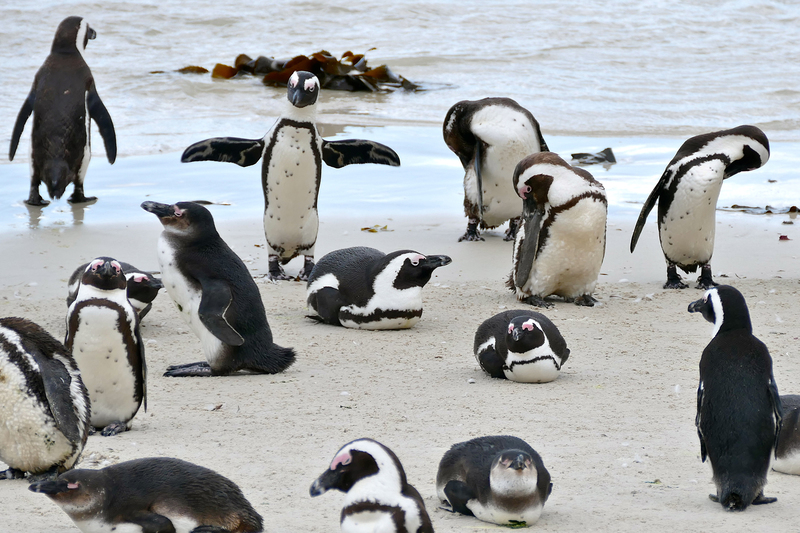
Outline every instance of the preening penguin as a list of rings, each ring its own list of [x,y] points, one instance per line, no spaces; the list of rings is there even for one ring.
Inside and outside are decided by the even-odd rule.
[[[553,294],[573,301],[578,305],[593,306],[596,301],[592,296],[604,257],[606,238],[607,202],[604,187],[583,169],[571,166],[554,153],[545,152],[530,155],[518,163],[513,176],[514,188],[523,201],[522,222],[516,236],[512,258],[513,268],[507,286],[515,291],[518,299],[535,306],[551,307],[544,299]]]
[[[630,250],[634,250],[649,213],[658,201],[658,223],[660,243],[667,262],[667,281],[663,288],[681,289],[686,287],[677,272],[677,266],[689,274],[701,268],[697,288],[706,289],[716,285],[712,277],[710,262],[714,248],[716,203],[724,180],[740,172],[754,170],[766,164],[770,155],[768,138],[758,127],[744,125],[732,129],[703,134],[688,139],[680,148],[669,164],[645,202],[632,234]]]
[[[568,359],[570,351],[558,329],[547,317],[540,313],[528,310],[508,310],[500,313],[488,319],[481,324],[476,332],[474,342],[474,354],[482,369],[494,378],[508,379],[514,381],[539,383],[552,381],[557,378],[563,365]]]
[[[446,115],[443,125],[443,135],[446,144],[459,158],[465,171],[464,184],[465,197],[464,202],[465,213],[468,218],[467,230],[458,240],[483,241],[478,228],[494,228],[509,220],[509,226],[504,240],[514,240],[522,207],[519,199],[513,189],[511,181],[516,164],[529,154],[548,151],[538,123],[531,113],[511,98],[485,98],[477,101],[461,101],[452,106]]]
[[[26,120],[33,113],[31,168],[31,188],[26,204],[42,206],[49,204],[39,193],[39,184],[44,182],[51,198],[60,199],[69,183],[74,185],[73,193],[68,200],[74,203],[88,202],[97,198],[84,196],[84,180],[91,156],[91,128],[90,119],[95,121],[103,138],[109,163],[113,164],[116,157],[116,138],[112,120],[97,92],[92,74],[83,57],[83,52],[89,40],[95,38],[96,33],[82,17],[71,16],[65,19],[58,25],[50,54],[35,76],[32,88],[18,114],[11,139],[9,158],[13,161]]]
[[[342,533],[433,533],[433,528],[422,498],[417,490],[408,482],[403,468],[398,458],[390,449],[374,440],[365,438],[349,442],[337,452],[328,469],[311,485],[310,492],[312,497],[320,495],[333,488],[346,493],[340,521]]]
[[[82,532],[89,533],[117,531],[195,533],[258,533],[263,531],[262,518],[253,508],[236,484],[214,471],[179,459],[161,457],[131,460],[97,470],[77,469],[62,474],[55,480],[30,484],[29,490],[45,494],[63,509]]]
[[[171,205],[145,201],[140,207],[158,217],[164,228],[158,240],[158,254],[163,284],[182,316],[200,340],[207,362],[202,362],[170,366],[164,376],[172,377],[226,375],[242,370],[258,373],[278,373],[289,367],[296,360],[293,349],[280,347],[274,342],[258,287],[244,264],[217,232],[212,215],[205,207],[193,202],[181,202]]]
[[[539,454],[522,439],[511,436],[486,436],[453,445],[444,455],[439,465],[436,483],[437,494],[441,502],[451,505],[453,512],[474,516],[482,521],[504,525],[531,525],[539,520],[543,507],[552,490],[551,478]]]
[[[156,297],[163,284],[160,279],[154,277],[151,273],[143,271],[125,262],[119,262],[127,280],[127,296],[129,301],[137,311],[140,319],[144,318],[152,307],[152,302]],[[77,268],[69,278],[68,287],[67,306],[69,307],[76,298],[82,277],[86,268],[90,264],[86,263]]]
[[[0,459],[10,467],[0,473],[0,480],[20,478],[27,472],[32,475],[43,474],[54,476],[71,468],[77,461],[85,445],[89,431],[90,408],[89,397],[74,359],[64,346],[37,324],[23,318],[1,318],[0,323]]]
[[[402,250],[386,254],[375,249],[366,247],[352,247],[334,251],[327,254],[317,263],[308,279],[307,290],[307,304],[317,315],[309,317],[330,324],[359,329],[402,329],[414,327],[423,313],[421,291],[430,279],[434,270],[451,262],[450,257],[442,255],[425,255],[409,250]]]
[[[783,416],[781,428],[775,452],[776,459],[772,464],[772,468],[777,471],[788,474],[800,475],[800,395],[780,395]]]
[[[748,309],[744,298],[736,288],[722,285],[708,290],[702,298],[689,305],[688,312],[701,312],[706,319],[714,324],[713,337],[703,352],[700,364],[700,380],[698,389],[696,424],[700,440],[702,460],[710,459],[717,492],[711,499],[722,504],[728,510],[743,510],[751,504],[767,504],[777,500],[763,496],[763,489],[766,484],[771,454],[775,451],[782,425],[782,407],[772,370],[772,360],[766,346],[753,335]]]
[[[189,146],[182,155],[182,162],[213,161],[231,162],[241,166],[250,166],[263,159],[261,176],[265,202],[264,221],[265,236],[269,249],[269,278],[275,280],[293,279],[285,273],[282,266],[299,255],[304,255],[305,262],[298,278],[306,281],[314,265],[314,250],[319,226],[317,204],[321,178],[322,162],[337,169],[350,164],[370,163],[399,166],[400,160],[396,153],[387,146],[367,140],[327,141],[321,138],[316,126],[316,103],[320,88],[318,78],[309,72],[297,71],[289,79],[287,96],[289,103],[275,124],[262,139],[253,140],[227,137],[207,139]]]
[[[143,403],[146,412],[146,369],[144,345],[139,332],[139,317],[127,297],[127,280],[119,262],[109,257],[100,257],[87,264],[80,282],[76,298],[68,308],[66,346],[75,358],[91,400],[91,426],[102,430],[102,436],[111,436],[130,429],[133,418]]]

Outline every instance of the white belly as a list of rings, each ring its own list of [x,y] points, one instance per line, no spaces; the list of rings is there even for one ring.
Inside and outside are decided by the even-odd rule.
[[[506,378],[513,381],[529,383],[541,383],[550,382],[556,379],[560,372],[553,359],[548,358],[546,359],[541,359],[532,363],[520,364],[515,364],[512,370],[503,370]]]
[[[385,329],[404,329],[412,327],[418,322],[422,311],[422,300],[421,295],[422,287],[415,287],[399,290],[390,285],[389,275],[383,276],[383,274],[376,279],[374,286],[377,292],[365,306],[361,307],[355,305],[343,306],[340,311],[340,323],[346,327],[358,329],[380,330]],[[374,313],[378,309],[385,310],[399,310],[409,312],[418,312],[418,316],[395,318],[382,318],[365,322],[359,322],[345,317],[347,313],[358,316],[365,317]]]
[[[362,512],[357,514],[349,515],[342,521],[341,526],[342,533],[396,533],[397,529],[392,518],[388,513],[382,512]]]
[[[500,508],[495,507],[489,502],[484,507],[476,498],[467,502],[466,506],[472,511],[475,517],[483,521],[498,524],[507,524],[512,521],[520,522],[524,522],[529,526],[533,524],[539,520],[543,507],[542,505],[538,505],[529,507],[520,512],[510,512]]]
[[[800,451],[796,451],[776,459],[772,463],[772,469],[776,471],[782,472],[787,474],[800,475]]]
[[[123,523],[111,524],[103,522],[97,519],[92,519],[88,520],[74,520],[75,525],[84,533],[142,533],[144,529],[140,526],[132,523]],[[199,525],[195,520],[181,516],[177,516],[164,513],[159,513],[170,519],[175,529],[176,533],[189,533]]]

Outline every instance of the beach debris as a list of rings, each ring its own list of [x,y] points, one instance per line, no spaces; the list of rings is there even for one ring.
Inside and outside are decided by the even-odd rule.
[[[786,235],[781,234],[780,236],[779,234],[779,240],[782,241],[787,241],[792,240]]]
[[[767,179],[768,183],[777,183],[778,180],[772,179]]]
[[[602,164],[607,165],[615,164],[617,162],[612,150],[610,147],[609,147],[595,154],[587,153],[575,153],[571,154],[572,159],[577,162],[578,165]]]
[[[375,225],[361,228],[361,231],[369,232],[370,233],[387,232],[391,232],[395,230],[392,230],[388,229],[388,225],[384,225],[382,226],[378,224]]]
[[[213,411],[217,411],[223,408],[223,404],[209,404],[204,407],[205,410],[210,412]]]
[[[750,214],[756,214],[760,215],[765,214],[795,214],[799,212],[797,206],[791,206],[787,208],[781,208],[768,205],[764,207],[740,205],[738,204],[733,204],[729,207],[724,207],[718,208],[718,210],[727,211],[739,211]]]
[[[792,225],[795,223],[791,220],[786,220],[781,222],[783,223],[781,224],[788,225]]]

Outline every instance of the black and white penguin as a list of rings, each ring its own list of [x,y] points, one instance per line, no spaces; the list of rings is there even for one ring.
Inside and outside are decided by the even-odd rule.
[[[274,342],[258,287],[241,259],[234,253],[217,232],[211,213],[204,206],[191,202],[181,202],[171,205],[145,201],[140,207],[158,217],[164,228],[158,242],[158,252],[163,284],[182,316],[200,340],[207,362],[202,362],[170,366],[164,375],[174,377],[227,375],[241,370],[271,374],[283,371],[295,361],[294,349],[280,347]]]
[[[772,468],[777,471],[788,474],[800,475],[800,395],[780,395],[782,410],[782,424],[775,452],[775,459],[772,464]]]
[[[435,269],[451,262],[450,257],[442,255],[424,255],[414,251],[402,250],[386,254],[370,247],[352,247],[334,251],[323,256],[313,269],[307,284],[307,305],[317,315],[309,317],[325,323],[358,329],[403,329],[413,327],[419,320],[423,312],[421,292]]]
[[[37,324],[23,318],[0,318],[0,459],[10,467],[0,473],[0,480],[22,478],[25,474],[54,476],[73,467],[83,450],[89,431],[90,407],[89,397],[74,359],[63,345]]]
[[[130,429],[133,418],[143,403],[146,412],[146,368],[144,344],[139,333],[139,317],[127,297],[127,281],[120,262],[108,257],[99,257],[90,262],[85,269],[74,302],[68,307],[66,346],[75,359],[91,399],[91,426],[102,430],[102,436],[112,436]]]
[[[511,436],[486,436],[453,445],[444,455],[439,465],[436,483],[437,494],[441,502],[451,505],[452,511],[473,516],[483,521],[503,525],[530,526],[539,520],[544,505],[552,490],[551,478],[539,454],[522,439]]]
[[[553,294],[573,301],[578,305],[593,306],[596,301],[592,296],[604,257],[606,241],[607,200],[604,188],[587,170],[571,166],[555,153],[543,152],[530,155],[518,163],[513,175],[514,188],[523,201],[522,221],[517,232],[512,258],[513,264],[512,272],[507,284],[520,301],[541,307],[553,306],[543,299]]]
[[[230,162],[243,166],[250,166],[262,159],[262,186],[265,200],[264,227],[269,253],[269,278],[273,280],[292,280],[281,267],[299,255],[303,255],[306,261],[297,279],[306,281],[314,265],[314,251],[319,225],[317,205],[323,162],[336,169],[350,164],[371,163],[399,166],[400,160],[396,153],[387,146],[371,141],[359,140],[325,141],[319,134],[316,124],[316,103],[320,90],[318,78],[309,72],[297,71],[289,78],[287,96],[289,103],[275,124],[262,139],[253,140],[227,137],[207,139],[189,146],[182,155],[182,163],[205,160]]]
[[[174,458],[159,457],[131,460],[97,470],[77,469],[62,474],[55,480],[32,483],[28,490],[45,494],[63,509],[83,533],[110,532],[160,532],[257,533],[263,531],[262,518],[253,508],[238,486],[227,478],[207,468]]]
[[[732,286],[721,285],[707,291],[703,298],[690,304],[688,312],[699,312],[714,325],[711,341],[704,350],[700,362],[700,379],[698,391],[696,424],[700,441],[702,460],[710,458],[717,494],[708,496],[728,510],[743,510],[751,504],[764,504],[776,501],[763,495],[771,458],[781,430],[782,416],[781,402],[772,371],[772,360],[766,346],[753,335],[748,308],[742,294]]]
[[[467,231],[457,240],[483,241],[478,229],[494,228],[509,220],[509,227],[505,236],[506,241],[514,240],[522,207],[519,198],[515,193],[511,182],[515,167],[520,160],[533,153],[548,151],[538,123],[531,113],[511,98],[485,98],[477,101],[461,101],[450,107],[443,124],[443,134],[445,143],[459,158],[465,171],[464,182],[464,208],[468,220]]]
[[[368,531],[374,533],[433,533],[433,527],[422,498],[419,493],[407,480],[405,472],[398,458],[389,448],[374,440],[363,438],[348,443],[337,452],[328,469],[311,485],[310,492],[311,497],[318,496],[333,488],[346,493],[340,519],[341,531],[345,533],[358,533]]]
[[[547,317],[540,313],[528,310],[508,310],[495,315],[482,323],[477,330],[474,340],[474,354],[482,369],[494,378],[508,379],[517,382],[540,383],[553,381],[557,378],[563,365],[568,359],[570,351],[558,329]]]
[[[60,199],[69,183],[74,185],[73,193],[68,200],[73,203],[89,202],[97,198],[84,196],[84,180],[91,156],[91,128],[90,119],[95,121],[103,138],[109,163],[114,164],[117,150],[115,132],[111,118],[97,92],[92,74],[82,55],[89,40],[96,38],[96,33],[82,17],[72,16],[63,20],[57,28],[50,55],[36,74],[32,88],[19,112],[13,131],[8,158],[13,160],[27,119],[33,112],[31,187],[27,204],[41,206],[49,204],[39,193],[39,184],[44,182],[51,198]]]
[[[148,272],[143,271],[128,263],[119,261],[127,280],[127,298],[136,310],[141,320],[152,308],[152,302],[156,297],[163,284],[160,280]],[[78,267],[69,278],[68,287],[67,306],[69,307],[76,298],[81,280],[88,264],[88,262]]]
[[[680,148],[669,164],[645,202],[632,234],[630,250],[634,250],[649,213],[658,201],[658,222],[660,243],[667,262],[667,281],[663,288],[681,289],[686,287],[677,271],[677,266],[689,274],[701,269],[697,288],[707,289],[716,285],[712,278],[710,262],[714,248],[716,203],[724,180],[740,172],[753,170],[765,165],[770,156],[769,143],[765,134],[757,127],[744,125],[732,129],[703,134],[688,139]]]

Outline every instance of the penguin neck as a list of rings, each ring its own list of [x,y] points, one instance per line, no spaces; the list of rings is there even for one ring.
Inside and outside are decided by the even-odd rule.
[[[301,108],[296,107],[289,102],[287,102],[283,115],[283,118],[290,119],[299,122],[304,122],[315,123],[317,112],[316,104],[312,104]]]

